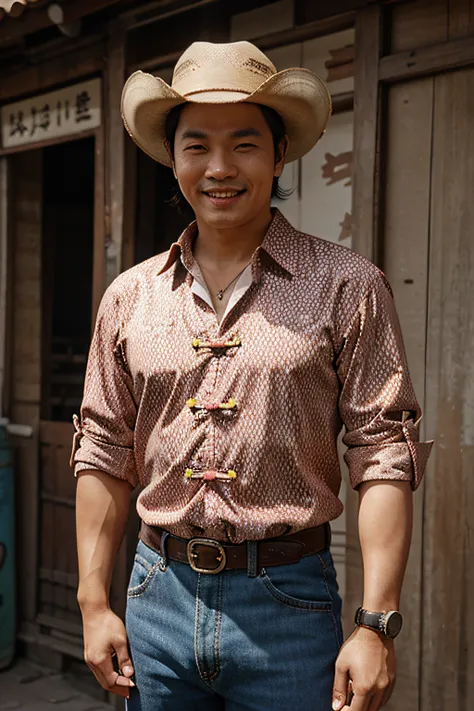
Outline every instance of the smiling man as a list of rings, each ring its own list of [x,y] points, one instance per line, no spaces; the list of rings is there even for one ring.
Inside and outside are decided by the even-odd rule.
[[[307,69],[290,69],[279,73],[256,46],[243,42],[225,45],[194,43],[177,62],[172,85],[138,71],[125,84],[122,108],[125,127],[141,149],[173,170],[181,192],[197,217],[168,251],[122,274],[106,292],[99,312],[90,354],[81,417],[76,424],[77,524],[80,577],[78,596],[84,620],[85,658],[103,687],[128,698],[130,710],[258,711],[343,709],[351,700],[351,711],[376,711],[388,701],[396,675],[393,639],[401,629],[399,598],[410,544],[413,490],[420,482],[431,444],[418,442],[419,407],[411,384],[391,290],[383,274],[370,262],[342,247],[295,230],[271,204],[285,163],[303,157],[321,138],[330,115],[331,101],[324,83]],[[359,530],[364,562],[364,595],[354,630],[342,646],[341,606],[330,548],[330,522],[342,513],[336,440],[342,427],[351,482],[360,497]],[[109,589],[114,561],[125,530],[131,488],[141,486],[137,506],[142,525],[128,593],[126,626],[109,608]]]

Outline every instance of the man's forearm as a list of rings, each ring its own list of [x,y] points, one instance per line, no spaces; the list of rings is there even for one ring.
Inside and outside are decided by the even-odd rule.
[[[364,588],[363,607],[371,611],[384,612],[399,609],[401,591],[411,542],[413,509],[412,502],[412,490],[409,482],[385,481],[364,482],[360,487],[359,533],[364,565]]]
[[[124,534],[128,516],[130,496],[130,486],[127,482],[97,471],[85,471],[80,474],[77,485],[76,504],[76,521],[79,568],[79,577],[78,600],[82,610],[103,608],[108,607],[110,586],[115,559]]]

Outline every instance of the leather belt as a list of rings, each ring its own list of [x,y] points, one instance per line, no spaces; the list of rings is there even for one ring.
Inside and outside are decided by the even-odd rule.
[[[207,574],[216,574],[224,570],[249,569],[248,551],[250,542],[234,545],[213,539],[201,537],[186,539],[176,537],[157,527],[149,526],[142,522],[140,533],[141,540],[148,546],[166,558],[188,564],[197,572]],[[300,561],[302,557],[317,553],[330,545],[331,533],[329,523],[276,538],[255,541],[256,555],[255,567],[258,572],[265,567],[295,563]]]

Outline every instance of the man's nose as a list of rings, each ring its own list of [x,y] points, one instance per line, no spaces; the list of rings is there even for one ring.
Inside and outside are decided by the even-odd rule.
[[[215,151],[217,152],[210,153],[205,175],[206,179],[223,180],[230,178],[234,178],[238,175],[238,170],[232,158],[232,156],[225,152]]]

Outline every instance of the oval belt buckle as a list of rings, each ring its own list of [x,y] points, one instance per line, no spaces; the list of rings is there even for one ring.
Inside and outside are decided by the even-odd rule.
[[[222,571],[226,565],[226,553],[223,547],[219,542],[212,539],[200,538],[192,538],[187,545],[187,556],[190,567],[196,572],[206,574],[216,574]],[[216,549],[219,555],[216,557],[217,565],[215,568],[202,568],[198,566],[196,562],[199,556],[199,555],[194,549],[196,545],[201,545]]]

